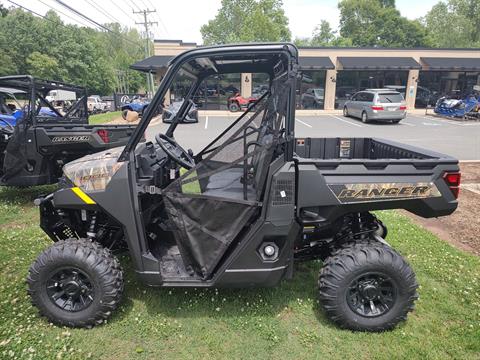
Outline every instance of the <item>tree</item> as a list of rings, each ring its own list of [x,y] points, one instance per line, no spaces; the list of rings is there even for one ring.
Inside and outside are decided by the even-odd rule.
[[[313,46],[325,46],[330,44],[335,38],[335,33],[332,29],[329,22],[325,20],[322,20],[320,24],[314,29],[312,38],[311,42]]]
[[[281,0],[222,0],[221,7],[214,19],[209,21],[200,28],[204,44],[209,45],[241,42],[264,41],[289,41],[291,36],[288,26],[288,20],[282,7],[283,4]]]
[[[312,38],[295,38],[294,43],[298,46],[302,47],[313,46],[322,46],[326,47],[331,46],[343,47],[348,46],[352,46],[352,42],[351,40],[337,35],[337,31],[334,31],[331,27],[329,22],[325,20],[321,20],[320,24],[316,26],[312,34]]]
[[[90,93],[101,94],[109,94],[116,89],[116,70],[127,73],[128,88],[134,93],[145,84],[145,76],[128,68],[133,63],[144,58],[144,42],[137,31],[122,27],[118,24],[106,24],[112,32],[101,32],[95,29],[64,24],[55,12],[49,10],[43,19],[19,9],[11,9],[6,16],[0,18],[0,75],[29,74],[40,77],[72,83],[86,87]]]
[[[48,55],[43,54],[37,51],[32,52],[26,60],[29,68],[29,72],[31,75],[45,79],[59,80],[59,65],[57,60]]]
[[[477,0],[449,0],[448,3],[440,2],[432,7],[432,8],[423,19],[430,37],[433,46],[438,47],[480,47],[480,2]]]
[[[421,47],[429,45],[428,37],[425,29],[419,21],[411,20],[401,16],[399,11],[395,7],[394,1],[382,0],[343,0],[339,3],[340,15],[340,35],[345,38],[349,38],[354,46],[406,47]]]

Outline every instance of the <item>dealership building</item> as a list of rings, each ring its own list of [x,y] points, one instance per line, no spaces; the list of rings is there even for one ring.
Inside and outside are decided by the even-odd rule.
[[[390,48],[301,47],[299,51],[299,61],[300,73],[297,85],[297,108],[307,110],[327,110],[342,109],[344,102],[356,92],[368,88],[389,88],[397,90],[404,95],[408,109],[423,108],[434,105],[437,99],[442,96],[461,97],[474,93],[480,93],[480,49],[452,49],[412,48],[408,49]],[[203,89],[197,97],[203,110],[226,110],[228,98],[239,92],[243,97],[258,96],[267,88],[268,78],[265,74],[224,74],[207,78],[203,85]],[[132,65],[133,69],[154,74],[156,85],[160,82],[169,60],[183,51],[197,47],[196,43],[186,43],[179,40],[154,40],[154,55]]]

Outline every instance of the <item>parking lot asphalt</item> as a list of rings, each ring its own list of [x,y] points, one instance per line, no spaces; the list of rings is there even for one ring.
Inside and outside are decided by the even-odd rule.
[[[449,120],[427,115],[410,114],[398,124],[384,123],[362,123],[359,119],[345,117],[341,115],[324,115],[314,116],[297,116],[295,123],[295,137],[372,137],[389,139],[451,155],[461,160],[480,160],[480,122],[462,121]],[[200,117],[198,124],[180,124],[175,131],[175,137],[180,144],[186,148],[190,148],[195,152],[199,151],[232,122],[236,118],[222,116],[210,115]],[[149,127],[147,131],[147,138],[152,140],[155,133],[167,131],[168,125],[161,123]]]

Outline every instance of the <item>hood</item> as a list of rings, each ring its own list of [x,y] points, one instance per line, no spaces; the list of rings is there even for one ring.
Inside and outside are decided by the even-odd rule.
[[[104,190],[117,171],[123,166],[124,162],[118,162],[118,159],[125,147],[117,147],[83,157],[68,163],[63,168],[64,175],[76,186],[80,187],[86,191]]]

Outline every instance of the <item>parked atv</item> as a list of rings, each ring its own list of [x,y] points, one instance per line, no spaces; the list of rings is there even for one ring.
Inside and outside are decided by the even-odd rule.
[[[150,101],[137,97],[132,100],[126,103],[125,103],[121,106],[122,116],[123,119],[126,120],[128,111],[132,111],[137,112],[140,117],[142,116],[149,105]]]
[[[40,80],[27,75],[0,77],[0,185],[17,186],[29,186],[56,183],[62,174],[62,166],[68,162],[89,154],[114,147],[125,145],[135,127],[123,125],[89,125],[86,101],[86,92],[85,88],[56,81]],[[76,100],[71,102],[69,107],[56,107],[55,102],[64,100],[54,100],[50,102],[45,99],[53,93],[58,96],[66,93],[76,95]]]
[[[463,99],[456,99],[447,97],[443,97],[438,100],[435,106],[434,111],[435,113],[443,116],[459,118],[479,118],[480,102],[480,96],[471,94]]]
[[[56,324],[77,327],[90,327],[105,321],[117,307],[122,297],[124,278],[121,266],[112,252],[127,249],[138,278],[150,286],[171,287],[234,287],[275,286],[285,279],[296,280],[294,262],[321,259],[323,263],[318,279],[318,296],[327,316],[340,326],[354,330],[381,331],[391,329],[406,318],[417,298],[417,283],[413,270],[403,257],[386,242],[387,228],[370,211],[402,208],[425,218],[449,215],[456,209],[460,178],[458,161],[448,156],[415,147],[373,138],[295,138],[295,92],[298,73],[298,50],[293,44],[281,43],[203,47],[184,52],[172,60],[153,100],[126,146],[83,157],[66,165],[61,189],[36,201],[40,208],[40,226],[55,243],[40,254],[29,270],[27,287],[33,303],[48,320]],[[197,154],[185,149],[174,137],[177,126],[192,108],[191,98],[210,74],[245,73],[269,73],[271,87],[262,96]],[[157,133],[154,142],[139,143],[157,109],[178,75],[186,73],[189,81],[181,80],[187,95],[165,134]],[[194,133],[191,139],[202,137]]]
[[[236,93],[234,96],[230,97],[227,101],[227,105],[228,109],[232,112],[236,112],[242,109],[246,108],[251,104],[255,103],[258,99],[257,97],[252,96],[248,98],[245,98],[240,95],[240,93]]]

